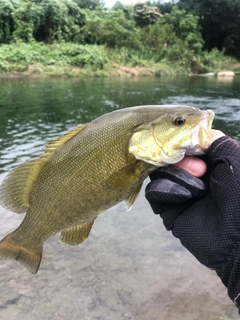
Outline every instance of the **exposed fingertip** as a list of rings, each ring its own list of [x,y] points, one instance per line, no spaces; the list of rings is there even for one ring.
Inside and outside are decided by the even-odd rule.
[[[204,175],[206,173],[207,169],[206,163],[200,159],[187,156],[178,163],[174,165],[182,169],[183,169],[192,175],[196,177],[200,177]]]

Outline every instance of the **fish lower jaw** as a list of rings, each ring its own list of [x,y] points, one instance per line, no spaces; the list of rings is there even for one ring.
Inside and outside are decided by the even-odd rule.
[[[210,141],[206,141],[203,143],[201,143],[198,138],[194,141],[191,142],[193,142],[191,146],[188,147],[185,153],[185,154],[190,156],[199,155],[204,155],[207,151],[207,150],[211,143]]]
[[[194,148],[186,151],[186,155],[190,156],[199,155],[204,155],[206,152],[208,150],[199,146],[197,146]]]
[[[211,129],[211,123],[209,123],[209,119],[205,116],[201,123],[192,129],[191,136],[191,144],[186,151],[186,155],[200,155],[205,154],[212,141],[210,133]]]

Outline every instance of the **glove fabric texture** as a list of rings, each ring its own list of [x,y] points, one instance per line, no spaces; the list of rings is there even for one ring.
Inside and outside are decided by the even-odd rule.
[[[200,178],[196,178],[192,176],[184,170],[173,166],[164,167],[157,170],[150,175],[151,182],[147,185],[145,194],[155,214],[160,215],[167,230],[171,230],[174,236],[180,239],[181,243],[204,265],[216,271],[225,286],[227,287],[229,296],[240,310],[240,146],[233,140],[230,137],[224,136],[213,142],[203,159],[206,161],[208,169],[206,174]]]

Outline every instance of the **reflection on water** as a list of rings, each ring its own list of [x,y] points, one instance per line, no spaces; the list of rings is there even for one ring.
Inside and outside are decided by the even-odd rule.
[[[86,319],[92,320],[121,319],[160,320],[238,319],[235,308],[227,296],[226,290],[213,272],[200,265],[163,227],[159,218],[153,215],[142,193],[131,212],[126,212],[122,203],[98,217],[88,240],[81,246],[72,248],[58,242],[58,236],[46,241],[41,269],[37,275],[31,275],[17,263],[10,261],[0,261],[0,281],[1,285],[0,302],[0,319]],[[184,104],[191,105],[204,109],[213,109],[216,114],[215,127],[240,141],[240,128],[238,124],[240,117],[240,79],[236,77],[232,82],[223,82],[213,78],[187,78],[101,79],[90,79],[86,80],[72,79],[0,79],[0,180],[10,170],[19,164],[36,157],[40,152],[46,142],[55,138],[79,124],[88,122],[102,114],[118,108],[149,104]],[[1,222],[0,237],[5,235],[19,224],[23,217],[0,208],[0,216]]]

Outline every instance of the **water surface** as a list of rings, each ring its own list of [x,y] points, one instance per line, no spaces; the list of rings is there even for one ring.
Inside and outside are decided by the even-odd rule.
[[[39,273],[34,276],[14,261],[0,261],[0,319],[22,319],[26,320],[41,319],[78,319],[105,320],[110,319],[163,320],[238,319],[236,310],[226,293],[225,289],[216,275],[198,263],[162,225],[159,217],[153,214],[142,192],[131,212],[126,212],[123,204],[118,205],[99,216],[87,241],[80,246],[72,248],[58,242],[58,235],[48,240],[45,245],[42,264]],[[14,167],[26,161],[37,157],[46,143],[82,123],[86,123],[103,114],[119,108],[150,104],[186,104],[205,109],[212,109],[216,114],[215,127],[239,141],[240,137],[240,77],[236,77],[232,80],[222,81],[212,78],[166,78],[114,79],[0,79],[0,181]],[[0,207],[0,217],[1,221],[0,236],[2,237],[19,225],[23,217]]]

